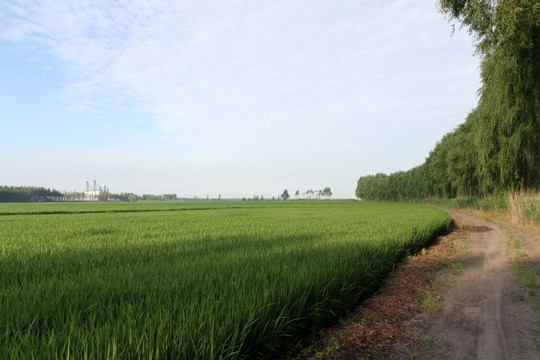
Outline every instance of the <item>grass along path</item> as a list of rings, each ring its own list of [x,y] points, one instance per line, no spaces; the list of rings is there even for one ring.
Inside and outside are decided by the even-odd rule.
[[[528,302],[534,311],[540,312],[540,243],[539,238],[530,233],[522,230],[514,226],[497,222],[500,227],[507,233],[507,239],[506,243],[507,249],[514,272],[520,280],[522,287],[519,292],[520,300]],[[536,331],[540,334],[540,320]]]

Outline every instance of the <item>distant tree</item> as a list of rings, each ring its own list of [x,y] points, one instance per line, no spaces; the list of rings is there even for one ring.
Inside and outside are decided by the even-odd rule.
[[[172,201],[177,199],[177,195],[175,194],[163,194],[161,200]]]
[[[57,200],[64,195],[61,192],[41,187],[26,187],[0,186],[0,202],[18,202],[41,201],[59,201]]]
[[[314,190],[307,190],[305,193],[306,197],[311,200],[313,195],[315,194]]]
[[[100,191],[98,197],[98,201],[108,201],[108,193],[105,191]]]
[[[218,195],[218,200],[221,200],[221,194]]]
[[[289,193],[288,192],[286,188],[281,195],[281,198],[285,201],[289,199],[290,197]]]
[[[323,195],[327,197],[328,198],[330,198],[332,196],[332,192],[330,188],[328,187],[327,187],[323,189]]]
[[[296,190],[295,195],[295,196],[297,200],[300,194],[299,190]]]

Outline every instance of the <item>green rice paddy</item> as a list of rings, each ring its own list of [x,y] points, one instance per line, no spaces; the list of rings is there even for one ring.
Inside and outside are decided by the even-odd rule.
[[[407,255],[424,247],[438,235],[449,230],[451,219],[444,211],[417,204],[337,202],[177,202],[159,203],[0,204],[0,354],[0,358],[89,359],[230,359],[283,357],[302,340],[329,324],[375,290],[387,274]]]

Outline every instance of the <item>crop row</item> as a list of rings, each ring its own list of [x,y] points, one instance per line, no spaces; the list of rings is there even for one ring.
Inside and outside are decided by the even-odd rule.
[[[0,216],[0,308],[7,310],[0,312],[0,358],[149,358],[200,359],[273,358],[285,354],[302,339],[319,330],[373,291],[396,263],[409,253],[425,247],[436,235],[448,231],[451,218],[440,210],[414,204],[370,204],[337,202],[258,206],[244,205],[194,211],[101,212],[90,214],[64,214]]]

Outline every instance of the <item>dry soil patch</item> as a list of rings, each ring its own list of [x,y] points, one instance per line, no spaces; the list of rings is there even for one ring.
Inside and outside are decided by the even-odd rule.
[[[420,346],[409,347],[407,357],[401,356],[396,358],[447,359],[539,359],[540,355],[539,312],[533,310],[528,302],[524,301],[520,296],[523,286],[514,274],[506,247],[506,235],[496,224],[475,219],[457,212],[449,212],[457,224],[471,225],[483,230],[474,233],[469,243],[471,252],[462,260],[464,267],[462,273],[456,277],[451,287],[441,294],[442,302],[442,310],[440,314],[426,312],[415,318],[407,325],[407,333],[425,337],[425,342]],[[539,255],[532,252],[528,255],[533,260]]]

